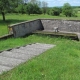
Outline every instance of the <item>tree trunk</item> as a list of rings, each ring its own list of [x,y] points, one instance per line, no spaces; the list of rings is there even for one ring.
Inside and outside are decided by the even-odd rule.
[[[3,21],[5,21],[5,14],[6,13],[2,12]]]

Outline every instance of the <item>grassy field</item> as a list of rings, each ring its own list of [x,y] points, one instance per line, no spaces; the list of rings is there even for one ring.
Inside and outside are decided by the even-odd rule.
[[[19,66],[8,72],[4,72],[4,73],[0,75],[0,80],[80,80],[80,42],[68,39],[69,38],[65,38],[57,37],[59,38],[54,37],[39,35],[30,35],[30,36],[23,38],[11,38],[4,40],[0,40],[0,51],[3,50],[4,50],[17,47],[17,46],[21,46],[33,43],[42,43],[53,44],[57,46],[45,52],[39,56],[30,60],[29,61],[19,65]],[[40,18],[44,18],[61,19],[67,19],[76,20],[80,20],[80,16],[76,17],[77,18],[73,17],[68,18],[70,17],[64,17],[58,16],[60,17],[55,16],[45,15],[29,15],[31,16],[24,14],[25,15],[19,14],[20,15],[14,14],[7,14],[6,17],[6,22],[4,22],[2,21],[2,17],[0,14],[0,36],[4,35],[4,34],[8,33],[8,29],[7,26],[14,23],[21,22],[26,20],[30,20]],[[79,13],[78,15],[80,15]]]
[[[4,35],[8,33],[8,25],[20,22],[30,20],[42,18],[46,18],[59,19],[67,19],[76,20],[80,20],[80,13],[78,13],[78,17],[66,17],[60,16],[56,16],[46,15],[48,14],[44,15],[43,14],[41,15],[36,15],[38,14],[33,15],[29,15],[25,14],[21,15],[23,14],[6,14],[6,22],[3,22],[2,20],[2,16],[0,14],[0,36]]]
[[[59,38],[47,36],[37,35],[31,35],[25,38],[19,38],[15,39],[13,38],[1,41],[0,42],[0,50],[1,50],[14,47],[23,45],[31,43],[37,43],[35,42],[42,43],[52,44],[56,45],[55,47],[45,52],[39,56],[30,60],[29,61],[19,65],[19,66],[8,72],[4,72],[1,76],[0,74],[0,80],[80,80],[80,42],[64,38],[59,37]]]

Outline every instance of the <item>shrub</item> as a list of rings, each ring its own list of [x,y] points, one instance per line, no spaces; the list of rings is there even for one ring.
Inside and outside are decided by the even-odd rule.
[[[69,3],[65,3],[62,8],[62,11],[65,16],[66,14],[66,17],[71,17],[73,12],[73,10],[70,4]]]
[[[51,15],[58,16],[59,16],[62,11],[61,8],[55,7],[54,7],[51,12]]]

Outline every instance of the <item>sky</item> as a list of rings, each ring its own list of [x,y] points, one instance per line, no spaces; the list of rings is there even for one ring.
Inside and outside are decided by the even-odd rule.
[[[43,1],[47,2],[49,7],[59,6],[63,6],[64,3],[68,3],[72,6],[80,6],[80,0],[41,0],[39,1]]]

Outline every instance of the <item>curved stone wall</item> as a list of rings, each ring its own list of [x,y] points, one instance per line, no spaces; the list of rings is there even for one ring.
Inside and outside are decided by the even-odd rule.
[[[45,31],[46,30],[54,30],[54,27],[58,27],[59,31],[63,31],[72,32],[79,32],[80,34],[80,22],[78,21],[74,21],[66,20],[62,20],[48,19],[42,19],[41,21],[43,25]]]
[[[37,30],[52,30],[53,32],[54,28],[54,27],[58,27],[59,31],[70,32],[80,33],[80,21],[76,21],[72,20],[74,21],[68,20],[64,20],[50,19],[39,19],[35,20],[23,22],[16,24],[11,25],[8,27],[13,29],[11,29],[12,31],[13,32],[9,31],[14,34],[14,37],[18,37],[25,36],[25,35],[33,32]]]

